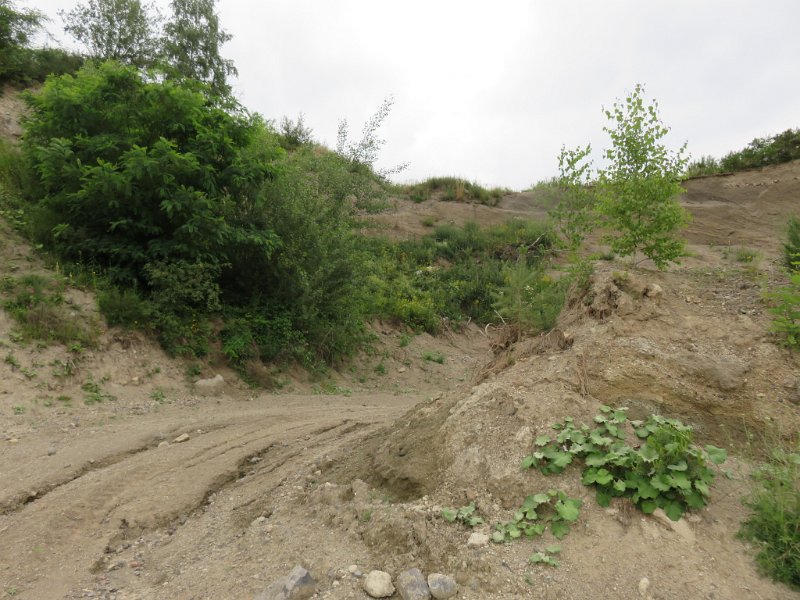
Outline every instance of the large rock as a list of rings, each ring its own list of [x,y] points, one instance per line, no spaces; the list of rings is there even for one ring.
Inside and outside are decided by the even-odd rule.
[[[225,384],[225,381],[222,375],[218,374],[215,377],[207,379],[200,379],[195,382],[195,390],[202,395],[212,395],[220,392],[223,388]]]
[[[395,588],[392,583],[390,574],[382,571],[372,570],[365,578],[362,585],[365,592],[372,598],[388,598],[394,594]]]
[[[316,592],[316,583],[307,570],[301,566],[297,566],[286,576],[278,579],[262,592],[255,597],[255,600],[307,600],[313,596]]]
[[[399,593],[403,600],[430,600],[431,594],[427,583],[421,571],[415,567],[399,574],[397,578],[396,586]]]
[[[455,580],[451,577],[441,574],[433,573],[428,576],[427,582],[432,596],[438,600],[446,600],[456,595],[457,591],[457,585]]]

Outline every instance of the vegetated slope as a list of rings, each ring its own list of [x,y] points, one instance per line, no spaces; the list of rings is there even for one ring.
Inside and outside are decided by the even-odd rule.
[[[745,511],[738,500],[747,488],[746,465],[734,457],[726,466],[733,478],[717,477],[709,504],[674,529],[617,501],[608,510],[598,506],[575,470],[550,478],[518,468],[534,439],[563,417],[590,420],[601,403],[630,406],[632,417],[661,411],[695,425],[698,442],[714,442],[746,455],[743,432],[793,432],[798,426],[797,358],[771,343],[761,287],[782,277],[775,264],[783,219],[796,205],[798,182],[790,164],[770,170],[688,182],[686,202],[696,218],[688,232],[694,257],[667,273],[599,261],[589,291],[576,295],[553,334],[529,340],[480,364],[475,361],[483,334],[472,331],[473,343],[415,338],[448,355],[443,366],[418,359],[420,348],[387,346],[386,375],[372,374],[373,390],[358,390],[360,373],[337,379],[328,392],[352,386],[352,395],[269,395],[248,390],[227,372],[225,386],[204,397],[186,384],[186,370],[140,337],[105,331],[97,321],[91,297],[69,288],[65,292],[75,317],[100,328],[97,346],[76,352],[55,343],[44,349],[14,338],[16,325],[0,310],[0,338],[19,364],[2,362],[0,465],[3,483],[0,504],[0,589],[21,598],[249,598],[300,563],[317,579],[321,598],[365,598],[348,565],[397,572],[415,566],[456,576],[463,598],[634,598],[646,577],[645,598],[786,598],[798,595],[757,575],[750,551],[733,536]],[[559,569],[527,564],[529,555],[554,541],[549,538],[481,548],[466,547],[470,531],[440,518],[440,507],[475,503],[488,522],[507,519],[525,495],[557,487],[584,501],[578,523],[563,541]],[[19,240],[3,229],[4,275],[16,279],[32,272],[49,275]],[[756,263],[737,262],[740,243],[763,253]],[[393,420],[439,386],[443,390],[389,426]],[[511,196],[501,201],[523,207],[529,196]],[[759,195],[772,189],[768,210]]]

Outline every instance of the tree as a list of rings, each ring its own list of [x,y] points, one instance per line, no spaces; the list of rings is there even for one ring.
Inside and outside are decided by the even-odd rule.
[[[29,44],[31,35],[40,28],[44,17],[40,12],[35,10],[17,9],[10,0],[0,0],[0,84],[18,74],[20,63],[25,61],[25,50]]]
[[[215,11],[216,0],[171,0],[172,18],[165,26],[162,52],[165,65],[171,77],[194,79],[208,84],[213,93],[219,97],[230,96],[231,89],[227,81],[228,76],[237,76],[237,71],[232,61],[221,58],[220,47],[233,37],[221,28],[218,16]]]
[[[611,136],[612,146],[604,155],[610,165],[599,173],[598,184],[600,200],[598,210],[614,232],[605,237],[615,252],[622,256],[635,256],[640,251],[661,270],[684,254],[685,242],[676,236],[677,231],[688,221],[689,215],[679,204],[677,198],[683,191],[679,181],[688,160],[684,155],[685,145],[676,153],[669,150],[661,141],[670,130],[660,120],[657,102],[647,105],[643,102],[644,87],[638,84],[624,102],[615,102],[612,109],[604,111],[612,125],[603,129]]]
[[[591,161],[587,159],[591,153],[591,145],[584,148],[569,149],[562,147],[559,157],[559,175],[556,181],[557,204],[548,213],[553,220],[558,234],[567,248],[574,253],[579,249],[588,233],[592,231],[596,223],[596,217],[594,210],[596,203],[596,195],[591,186]]]
[[[157,56],[158,32],[161,18],[153,4],[144,4],[139,0],[89,0],[84,4],[79,4],[69,12],[63,11],[59,13],[65,23],[65,31],[86,47],[91,58],[102,60],[114,60],[139,67],[153,66]]]

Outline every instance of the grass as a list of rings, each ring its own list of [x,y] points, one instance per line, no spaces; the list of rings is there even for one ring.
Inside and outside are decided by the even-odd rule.
[[[769,461],[755,472],[753,488],[744,502],[753,512],[743,523],[739,533],[740,537],[756,542],[759,546],[756,562],[763,573],[800,591],[800,441],[795,440],[794,450],[781,449],[773,451]]]
[[[67,307],[64,297],[65,283],[59,278],[51,278],[36,274],[29,274],[18,278],[4,277],[0,291],[2,298],[2,306],[18,324],[18,333],[23,340],[36,340],[61,343],[71,348],[93,347],[97,334],[96,329],[70,314],[72,310]]]
[[[444,355],[439,352],[425,351],[422,355],[422,359],[426,361],[434,362],[438,364],[442,364],[446,361]]]
[[[477,183],[454,177],[432,177],[422,182],[411,184],[396,186],[393,191],[407,197],[415,202],[420,203],[432,199],[460,202],[475,202],[495,207],[504,194],[510,193],[507,189],[498,187],[492,188],[486,188]]]

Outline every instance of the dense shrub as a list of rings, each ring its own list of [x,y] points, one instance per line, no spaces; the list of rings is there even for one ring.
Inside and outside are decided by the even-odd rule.
[[[419,183],[394,186],[394,191],[418,203],[433,199],[461,202],[475,202],[495,207],[504,194],[508,193],[507,189],[497,187],[488,189],[476,183],[455,177],[433,177]]]
[[[710,156],[705,156],[689,164],[684,174],[686,178],[730,172],[734,172],[788,162],[793,160],[800,159],[800,129],[788,129],[782,133],[762,138],[755,138],[744,149],[728,153],[720,161]]]
[[[787,240],[784,245],[784,263],[787,268],[792,271],[800,271],[800,219],[793,215],[789,220],[787,234]]]

